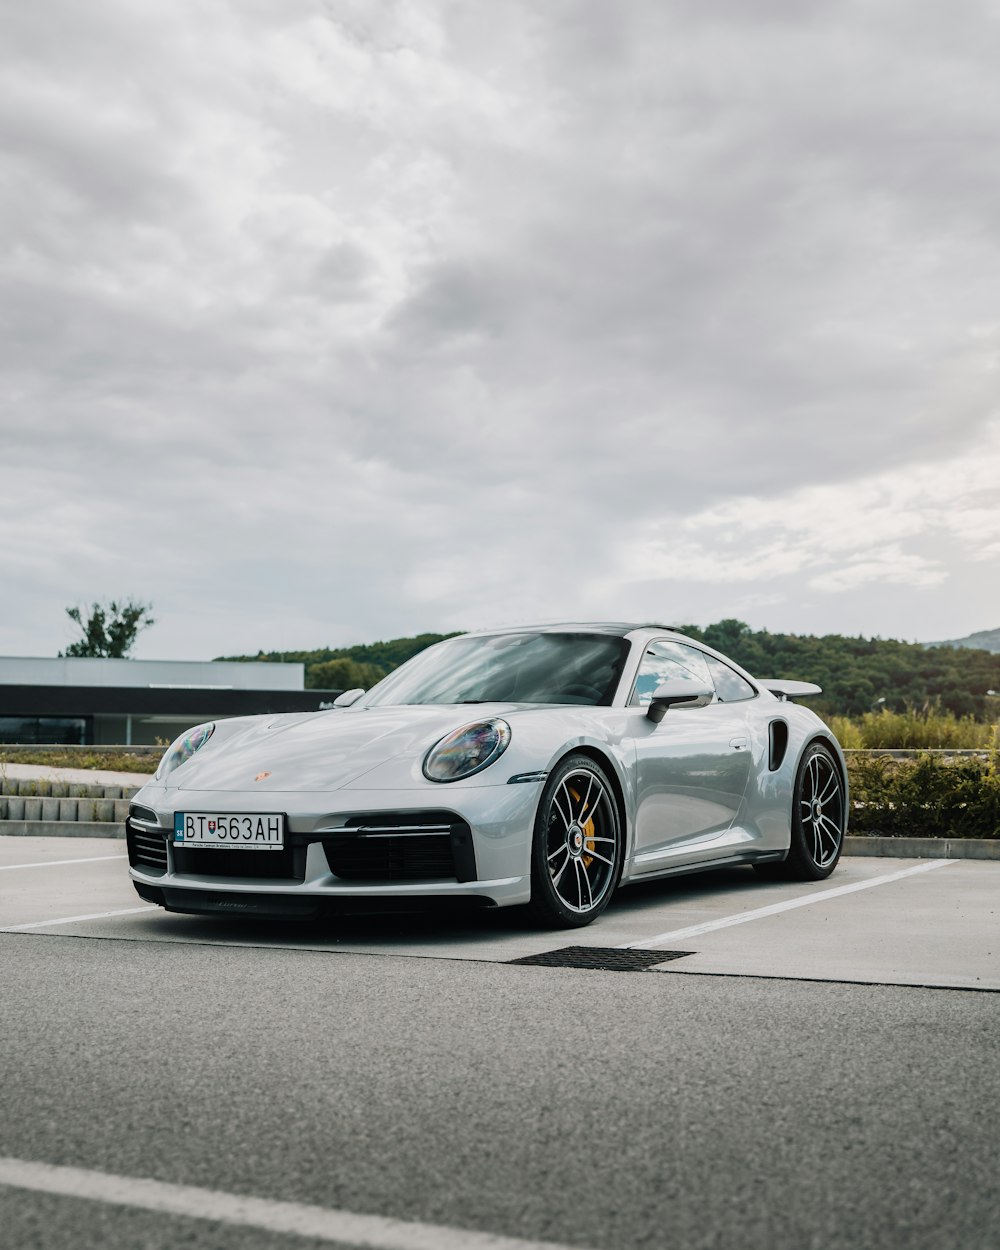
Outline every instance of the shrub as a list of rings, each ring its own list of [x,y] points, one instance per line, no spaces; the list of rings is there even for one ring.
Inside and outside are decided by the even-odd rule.
[[[339,690],[344,691],[357,688],[368,690],[386,675],[386,670],[372,663],[359,662],[346,657],[318,662],[307,667],[305,685],[307,689]]]
[[[847,755],[851,791],[851,815],[849,831],[854,834],[908,837],[1000,838],[1000,754],[995,752],[981,757],[942,757],[926,754],[910,760],[884,755]]]

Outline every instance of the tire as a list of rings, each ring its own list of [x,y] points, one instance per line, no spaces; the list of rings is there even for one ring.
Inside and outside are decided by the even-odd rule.
[[[831,875],[841,855],[846,827],[846,809],[844,781],[837,762],[828,748],[819,743],[813,743],[805,752],[799,765],[793,792],[790,848],[786,859],[781,863],[767,863],[756,867],[761,877],[809,881],[823,880]]]
[[[565,758],[550,776],[543,791],[536,816],[532,848],[531,909],[540,920],[551,927],[572,928],[583,927],[598,917],[606,908],[620,880],[623,863],[623,835],[615,795],[604,771],[588,756],[576,755]]]

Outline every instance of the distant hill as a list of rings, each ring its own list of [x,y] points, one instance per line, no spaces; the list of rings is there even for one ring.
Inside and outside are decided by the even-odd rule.
[[[859,715],[874,710],[937,709],[984,719],[996,714],[985,692],[1000,689],[1000,630],[977,634],[953,644],[927,645],[879,638],[778,634],[752,630],[742,621],[730,619],[703,627],[687,625],[673,626],[726,654],[758,678],[789,678],[815,682],[823,688],[823,695],[808,702],[820,715]],[[358,687],[366,689],[420,650],[450,635],[424,634],[414,637],[334,649],[326,648],[223,657],[236,660],[304,662],[306,688],[336,691]],[[972,648],[984,646],[976,640],[993,637],[992,651]]]
[[[727,620],[702,628],[693,626],[679,628],[725,653],[759,678],[790,678],[812,681],[823,687],[823,695],[808,702],[820,714],[858,715],[875,710],[938,709],[983,720],[996,713],[988,702],[986,691],[1000,689],[1000,654],[951,646],[934,646],[877,638],[777,634],[752,630],[741,621]]]
[[[961,639],[943,641],[926,645],[934,646],[985,650],[994,653],[1000,653],[1000,628],[980,631]]]

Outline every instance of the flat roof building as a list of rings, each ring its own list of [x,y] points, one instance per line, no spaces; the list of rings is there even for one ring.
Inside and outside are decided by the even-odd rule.
[[[63,657],[0,657],[0,742],[102,745],[149,745],[172,740],[186,728],[204,721],[245,714],[322,710],[340,691],[305,690],[303,663],[141,660]]]

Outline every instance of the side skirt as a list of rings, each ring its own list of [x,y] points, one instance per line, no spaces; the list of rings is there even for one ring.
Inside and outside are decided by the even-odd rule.
[[[640,884],[672,876],[706,872],[719,868],[725,868],[739,866],[751,866],[759,863],[783,861],[787,856],[787,851],[751,851],[679,865],[671,865],[623,878],[619,888]]]

